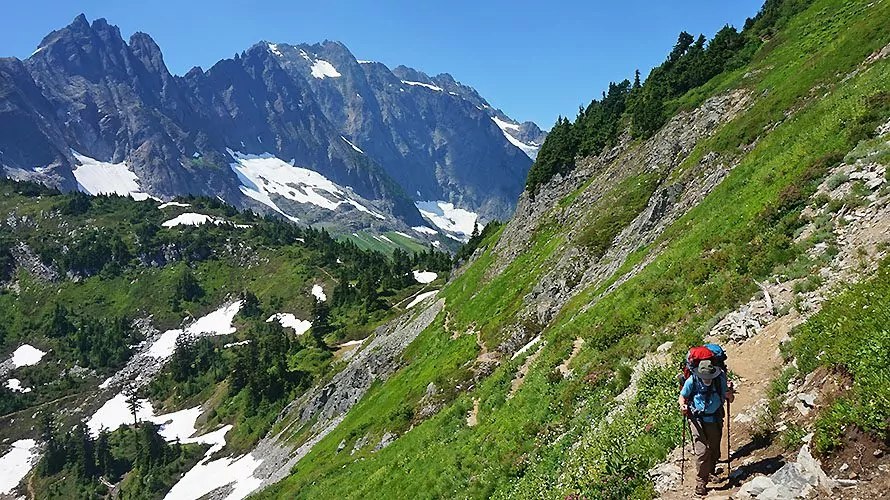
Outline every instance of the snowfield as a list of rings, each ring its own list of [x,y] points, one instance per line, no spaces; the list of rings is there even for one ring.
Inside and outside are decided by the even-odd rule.
[[[0,457],[0,495],[4,495],[11,494],[14,489],[27,474],[31,470],[33,463],[37,457],[38,448],[35,440],[31,439],[25,439],[23,440],[15,441],[8,452]]]
[[[148,194],[141,191],[136,173],[130,171],[125,161],[117,164],[104,162],[82,155],[72,150],[73,157],[81,164],[73,170],[80,191],[93,195],[108,194],[115,194],[123,196],[130,196],[137,201],[142,201],[149,198]]]
[[[410,309],[422,302],[428,298],[433,296],[437,294],[438,290],[433,291],[425,292],[416,296],[406,307],[406,309]]]
[[[540,146],[535,146],[523,143],[512,135],[510,134],[509,130],[519,131],[519,126],[511,123],[500,120],[496,117],[492,117],[492,119],[501,130],[506,139],[512,144],[524,152],[529,158],[533,160],[535,159],[540,148]]]
[[[202,225],[206,223],[212,223],[216,225],[223,225],[221,224],[231,225],[237,228],[246,228],[250,227],[249,225],[239,224],[235,224],[230,221],[221,218],[217,218],[209,215],[196,213],[183,213],[176,217],[162,223],[163,227],[171,228],[180,225],[188,225],[195,226]]]
[[[334,78],[340,77],[342,76],[330,62],[318,58],[311,66],[311,75],[316,78],[323,79],[327,77]]]
[[[411,228],[420,233],[424,234],[433,235],[437,235],[438,233],[439,232],[431,228],[424,226],[415,226]]]
[[[268,43],[268,47],[271,53],[279,57],[283,57],[283,55],[278,48],[276,44]]]
[[[418,86],[430,89],[430,90],[442,92],[443,89],[437,86],[425,83],[413,81],[408,81],[402,80],[401,82],[408,85],[413,86]]]
[[[211,445],[202,460],[183,476],[174,486],[165,498],[172,499],[196,499],[217,488],[234,483],[234,490],[227,498],[240,500],[256,489],[262,481],[251,476],[261,462],[249,454],[237,459],[227,457],[210,461],[211,456],[222,449],[226,443],[225,435],[233,428],[229,425],[203,435],[195,436],[197,420],[203,411],[201,407],[194,407],[162,415],[155,415],[148,400],[140,400],[142,405],[136,416],[141,420],[145,420],[160,425],[159,433],[168,441],[180,440],[183,444],[198,443]],[[132,421],[132,415],[127,408],[125,396],[121,393],[108,401],[93,416],[87,424],[92,435],[97,435],[101,427],[112,430]],[[26,469],[19,479],[28,473]],[[5,471],[5,467],[0,470],[0,475]]]
[[[300,320],[290,313],[275,313],[266,320],[267,324],[274,321],[278,321],[281,326],[287,328],[292,328],[297,336],[302,335],[311,328],[312,324],[310,321]]]
[[[243,301],[237,301],[227,306],[224,306],[199,319],[185,329],[175,329],[164,332],[148,350],[147,355],[152,357],[165,359],[172,355],[177,338],[184,333],[195,336],[211,336],[234,334],[236,330],[232,325],[232,320],[242,306]]]
[[[11,361],[14,369],[24,366],[30,366],[35,365],[40,362],[40,361],[46,353],[28,344],[23,344],[12,353]]]
[[[242,184],[240,188],[243,194],[266,205],[296,222],[298,220],[282,211],[273,201],[271,195],[277,195],[301,204],[311,204],[335,212],[342,204],[348,204],[361,211],[379,219],[386,219],[383,215],[374,212],[348,196],[351,191],[334,183],[319,173],[305,168],[297,167],[268,153],[258,155],[244,154],[228,149],[229,153],[235,161],[229,165],[236,174]]]
[[[541,336],[539,335],[533,339],[520,349],[513,354],[511,360],[515,359],[526,352],[541,341]]]
[[[168,228],[180,225],[191,225],[195,226],[204,224],[208,222],[219,224],[223,222],[222,220],[216,219],[208,215],[195,213],[183,213],[173,219],[168,220],[162,223],[162,226]]]
[[[509,129],[509,130],[513,130],[518,132],[520,128],[519,125],[504,121],[495,116],[491,117],[491,118],[500,129],[505,131]]]
[[[314,297],[320,301],[326,301],[326,295],[323,290],[323,289],[320,285],[316,284],[312,286],[312,288],[311,292]]]
[[[164,209],[170,207],[177,207],[186,208],[191,207],[191,205],[187,203],[183,203],[174,201],[170,201],[162,204],[158,206],[158,209]]]
[[[23,387],[20,380],[15,378],[11,378],[7,380],[6,387],[14,392],[25,393],[31,392],[32,389],[28,387]]]
[[[456,207],[451,203],[443,201],[416,201],[415,205],[424,217],[437,227],[456,236],[464,241],[468,240],[478,219],[478,214]],[[419,230],[417,226],[414,230]],[[480,231],[482,226],[480,223]]]
[[[428,271],[424,271],[414,270],[413,273],[414,279],[419,283],[423,284],[427,284],[433,281],[438,277],[437,273]]]
[[[210,461],[210,457],[224,446],[225,442],[224,435],[232,427],[230,425],[203,437],[215,436],[221,438],[221,443],[214,444],[205,454],[204,459],[197,464],[190,470],[174,485],[165,498],[170,499],[192,500],[203,496],[218,488],[228,485],[232,485],[232,491],[224,499],[229,500],[239,500],[244,498],[259,487],[262,481],[251,474],[262,464],[262,460],[255,459],[252,454],[247,454],[238,458],[232,457],[226,457]]]
[[[127,406],[125,394],[119,393],[112,398],[105,402],[103,406],[99,408],[87,422],[87,426],[91,435],[97,436],[102,428],[112,431],[125,424],[132,423],[133,417]],[[149,401],[145,399],[140,399],[140,407],[136,412],[138,420],[151,420],[154,415],[154,411]]]
[[[341,134],[341,139],[342,139],[356,151],[362,154],[365,154],[362,150],[343,136]]]

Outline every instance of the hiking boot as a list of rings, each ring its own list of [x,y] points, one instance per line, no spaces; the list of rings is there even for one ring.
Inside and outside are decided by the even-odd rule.
[[[706,496],[708,492],[706,485],[702,483],[698,483],[695,488],[695,494],[699,496]]]

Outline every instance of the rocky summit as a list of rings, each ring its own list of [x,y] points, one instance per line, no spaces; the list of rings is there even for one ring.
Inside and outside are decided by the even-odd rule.
[[[488,220],[509,218],[544,134],[533,122],[520,124],[493,107],[474,90],[446,74],[433,77],[403,66],[391,70],[381,63],[357,60],[342,43],[326,41],[315,45],[260,42],[231,59],[222,60],[206,70],[196,67],[182,76],[170,75],[159,47],[146,33],[136,33],[125,42],[118,28],[99,18],[91,23],[81,14],[69,25],[46,36],[29,59],[0,58],[0,92],[5,102],[0,114],[0,165],[8,178],[38,181],[60,189],[169,199],[178,195],[214,196],[236,206],[271,213],[305,223],[355,229],[398,230],[426,239],[430,231],[410,229],[425,226],[461,240],[469,236],[473,224],[442,229],[419,212],[414,202],[442,203]]]

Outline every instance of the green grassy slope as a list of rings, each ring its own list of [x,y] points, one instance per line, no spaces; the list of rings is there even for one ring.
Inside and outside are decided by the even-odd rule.
[[[211,199],[186,199],[191,207],[160,207],[153,201],[136,202],[127,198],[68,194],[0,179],[0,333],[0,359],[4,360],[24,342],[47,352],[37,365],[15,368],[3,378],[16,377],[31,391],[22,394],[0,386],[0,439],[35,437],[35,421],[22,415],[56,415],[55,425],[64,429],[96,408],[82,407],[75,412],[67,411],[93,399],[101,382],[124,366],[143,336],[130,326],[133,320],[147,318],[160,331],[180,327],[184,320],[201,317],[228,302],[250,297],[254,307],[244,306],[235,321],[236,334],[216,337],[186,352],[176,374],[169,363],[139,396],[150,398],[157,412],[201,404],[208,413],[200,420],[205,429],[234,423],[228,438],[229,452],[247,451],[266,433],[285,404],[339,368],[331,353],[338,342],[366,337],[403,309],[397,306],[427,286],[415,282],[410,269],[428,269],[442,276],[430,287],[447,280],[452,257],[418,246],[419,253],[386,255],[334,240],[327,233],[237,211]],[[315,323],[314,329],[300,337],[265,321],[271,314],[285,312]],[[204,214],[233,223],[164,227],[162,223],[188,211]],[[319,309],[310,290],[320,284],[327,295],[330,328],[318,328]],[[100,488],[96,476],[60,487],[62,496],[74,495],[75,487]],[[23,243],[39,265],[14,266]],[[33,270],[41,265],[59,271],[52,281]],[[224,343],[250,339],[247,349],[225,349]],[[233,390],[236,373],[243,374],[246,358],[250,371]],[[253,370],[260,363],[267,370]]]
[[[679,441],[669,403],[674,397],[670,374],[652,372],[628,410],[607,424],[601,418],[612,406],[612,397],[626,385],[626,365],[664,340],[677,339],[676,351],[693,342],[713,316],[748,299],[756,289],[753,281],[799,261],[805,247],[792,243],[803,202],[831,164],[866,138],[858,131],[887,121],[888,111],[873,116],[875,98],[890,85],[890,61],[883,59],[854,72],[867,56],[890,42],[890,4],[883,2],[818,0],[797,16],[755,55],[749,66],[722,75],[673,103],[678,108],[693,106],[709,96],[734,88],[749,88],[756,98],[754,105],[699,144],[676,175],[678,179],[710,151],[741,161],[736,168],[701,204],[671,226],[651,248],[663,248],[651,265],[600,300],[603,286],[595,286],[571,300],[550,325],[523,325],[530,330],[542,330],[545,344],[519,391],[511,397],[511,380],[526,356],[504,361],[489,377],[473,382],[471,368],[481,349],[473,335],[459,335],[472,328],[490,350],[506,337],[524,297],[548,263],[566,243],[558,226],[539,226],[529,250],[483,286],[484,274],[495,259],[490,248],[442,292],[448,311],[416,340],[406,355],[407,366],[383,384],[375,386],[340,426],[296,465],[289,478],[261,493],[259,497],[360,498],[385,492],[393,498],[456,497],[552,498],[572,494],[598,498],[644,497],[652,493],[643,473]],[[416,418],[427,384],[446,388],[442,410],[426,421]],[[627,221],[605,211],[588,218],[592,247],[597,251],[611,220]],[[349,455],[355,440],[370,435],[372,443],[387,430],[403,434],[392,445],[376,453],[369,446]],[[565,379],[554,370],[568,356],[576,336],[588,340],[572,365],[578,377]],[[468,427],[465,420],[475,398],[479,401],[478,426]],[[639,262],[650,249],[639,249],[629,260]],[[346,440],[346,452],[335,452],[341,440]],[[577,202],[572,194],[563,205]]]

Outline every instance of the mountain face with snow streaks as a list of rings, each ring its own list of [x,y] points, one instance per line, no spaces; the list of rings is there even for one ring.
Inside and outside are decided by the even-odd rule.
[[[136,33],[125,42],[118,28],[101,19],[89,23],[82,14],[66,27],[48,34],[33,54],[23,61],[13,58],[0,59],[0,119],[0,166],[8,177],[39,181],[62,189],[100,194],[79,182],[77,171],[99,165],[120,165],[132,175],[117,172],[127,185],[104,187],[102,192],[131,193],[163,199],[185,194],[211,195],[242,207],[281,215],[295,221],[375,229],[402,229],[433,224],[418,211],[415,202],[437,199],[488,219],[510,216],[543,133],[532,124],[518,124],[493,108],[472,89],[443,74],[433,78],[404,66],[391,70],[381,63],[360,62],[339,42],[296,45],[262,42],[205,70],[196,67],[181,77],[170,74],[158,45],[145,33]],[[257,181],[244,176],[241,159],[265,159],[277,165]],[[311,186],[291,182],[307,169],[323,177]],[[318,182],[335,188],[317,190]]]

